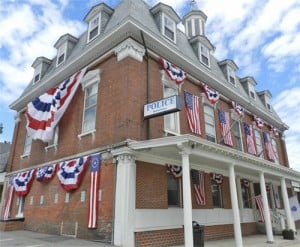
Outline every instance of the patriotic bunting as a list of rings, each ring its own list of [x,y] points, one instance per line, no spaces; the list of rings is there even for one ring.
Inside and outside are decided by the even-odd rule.
[[[230,124],[230,120],[229,113],[227,112],[225,112],[220,109],[218,109],[219,120],[222,134],[223,138],[225,144],[229,146],[233,146],[233,142],[231,132]]]
[[[238,115],[240,116],[244,114],[244,108],[236,102],[234,101],[232,101],[232,104],[233,108]]]
[[[100,180],[101,160],[99,154],[96,154],[91,156],[90,169],[90,175],[91,179],[90,182],[90,196],[89,203],[88,224],[88,228],[96,228],[97,226],[98,206],[98,202],[99,192],[98,194]]]
[[[254,139],[252,126],[246,123],[244,123],[244,129],[246,137],[247,149],[249,153],[256,155],[257,153],[256,148],[254,143]]]
[[[165,71],[166,71],[171,80],[175,81],[177,85],[181,83],[185,80],[186,76],[186,73],[184,71],[173,65],[165,59],[161,58],[161,62]]]
[[[17,195],[20,196],[24,196],[28,194],[30,190],[33,180],[35,173],[35,169],[32,169],[30,170],[16,174],[13,179],[13,183],[14,189]]]
[[[180,166],[167,164],[166,167],[168,172],[172,175],[174,179],[178,179],[182,177],[182,167]]]
[[[278,129],[271,125],[270,126],[271,131],[275,137],[278,137],[279,136],[279,132]]]
[[[191,94],[185,91],[184,90],[184,95],[186,107],[187,116],[188,120],[189,126],[192,132],[196,134],[201,135],[200,120],[200,116],[199,109],[200,111],[199,104],[199,97]]]
[[[86,166],[90,160],[90,156],[85,156],[87,157],[83,157],[69,161],[64,161],[58,164],[58,168],[57,175],[60,182],[63,188],[67,191],[69,191],[76,190],[80,185]]]
[[[51,140],[53,137],[55,127],[63,115],[65,111],[73,97],[80,82],[86,70],[87,69],[83,69],[64,81],[56,87],[49,90],[44,94],[38,97],[31,102],[27,106],[26,114],[27,120],[27,133],[34,139],[39,139],[45,142]]]
[[[263,207],[262,196],[260,195],[256,196],[255,195],[255,199],[257,207],[260,217],[260,220],[263,224],[265,221],[264,209]]]
[[[211,174],[211,178],[219,185],[221,185],[223,182],[223,175],[222,174],[212,173]]]
[[[194,192],[197,205],[206,205],[205,190],[204,181],[205,183],[205,173],[202,171],[200,171],[193,169],[191,171],[191,177],[194,189]]]
[[[214,104],[218,101],[220,96],[218,92],[217,91],[212,89],[209,87],[204,83],[202,83],[202,86],[205,93],[209,102],[212,104]]]
[[[7,220],[10,216],[10,210],[13,197],[14,190],[13,181],[13,180],[11,179],[8,186],[7,191],[6,198],[3,210],[4,210],[3,213],[3,217],[1,217],[5,220]]]
[[[257,127],[261,129],[263,128],[264,124],[263,120],[255,115],[253,115],[253,117],[255,121]]]
[[[53,164],[53,165],[44,166],[44,167],[37,168],[36,179],[37,181],[41,182],[45,182],[51,179],[55,175],[57,164]]]
[[[249,188],[250,184],[250,181],[247,179],[243,179],[241,180],[242,182],[243,187],[248,188]]]
[[[269,134],[263,132],[263,137],[267,153],[268,159],[272,161],[276,161],[278,159],[277,154],[274,149],[272,144],[272,140],[270,138]]]

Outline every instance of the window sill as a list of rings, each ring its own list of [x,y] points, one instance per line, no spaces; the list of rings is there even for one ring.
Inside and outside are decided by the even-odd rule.
[[[44,148],[47,153],[48,151],[48,150],[53,148],[56,152],[58,144],[52,144],[50,145],[49,145]]]
[[[23,154],[19,157],[22,159],[28,158],[30,155],[30,153],[25,153],[27,154]]]
[[[168,130],[165,129],[164,132],[165,134],[163,135],[168,136],[180,136],[180,133]]]
[[[81,140],[83,136],[84,137],[90,135],[92,135],[94,139],[95,135],[96,129],[92,129],[94,130],[91,130],[87,132],[82,133],[78,135],[78,139]]]

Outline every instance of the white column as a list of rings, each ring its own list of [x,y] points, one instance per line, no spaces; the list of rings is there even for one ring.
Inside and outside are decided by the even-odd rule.
[[[267,242],[269,243],[273,243],[274,241],[272,229],[271,219],[270,216],[270,212],[268,204],[266,188],[265,183],[264,173],[262,172],[260,172],[260,186],[262,198],[264,213],[265,220],[265,224],[267,236]]]
[[[281,189],[282,195],[284,206],[285,211],[287,219],[288,229],[292,229],[292,230],[296,231],[295,226],[291,213],[290,206],[288,198],[287,189],[286,185],[285,178],[282,177],[281,180]]]
[[[183,194],[183,203],[184,223],[184,238],[185,246],[193,246],[193,236],[192,215],[192,207],[191,188],[190,175],[189,154],[191,153],[186,150],[185,150],[181,152],[180,153],[182,157],[182,174]]]
[[[116,182],[115,203],[114,236],[114,245],[118,246],[127,247],[133,247],[135,242],[134,237],[135,212],[136,178],[136,168],[135,159],[133,155],[129,153],[122,153],[117,156],[117,169]]]
[[[231,201],[233,213],[234,225],[234,226],[235,246],[239,247],[243,246],[241,228],[240,219],[239,208],[238,204],[237,193],[235,177],[234,165],[230,165],[229,168],[229,173],[230,191]]]

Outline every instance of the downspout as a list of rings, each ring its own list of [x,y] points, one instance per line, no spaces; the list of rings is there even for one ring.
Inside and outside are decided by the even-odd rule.
[[[142,30],[141,31],[141,35],[143,43],[143,44],[145,51],[145,57],[147,62],[146,79],[146,101],[147,105],[149,103],[150,93],[150,69],[149,56],[147,48],[144,37],[144,34]],[[150,119],[147,119],[146,122],[146,139],[149,140],[150,138]]]

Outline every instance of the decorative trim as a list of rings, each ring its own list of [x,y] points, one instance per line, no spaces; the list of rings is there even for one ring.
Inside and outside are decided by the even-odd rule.
[[[145,49],[138,43],[130,38],[121,43],[120,45],[115,48],[115,53],[117,57],[117,60],[118,62],[129,56],[130,57],[140,62],[144,61],[143,60],[143,56],[145,55]]]

